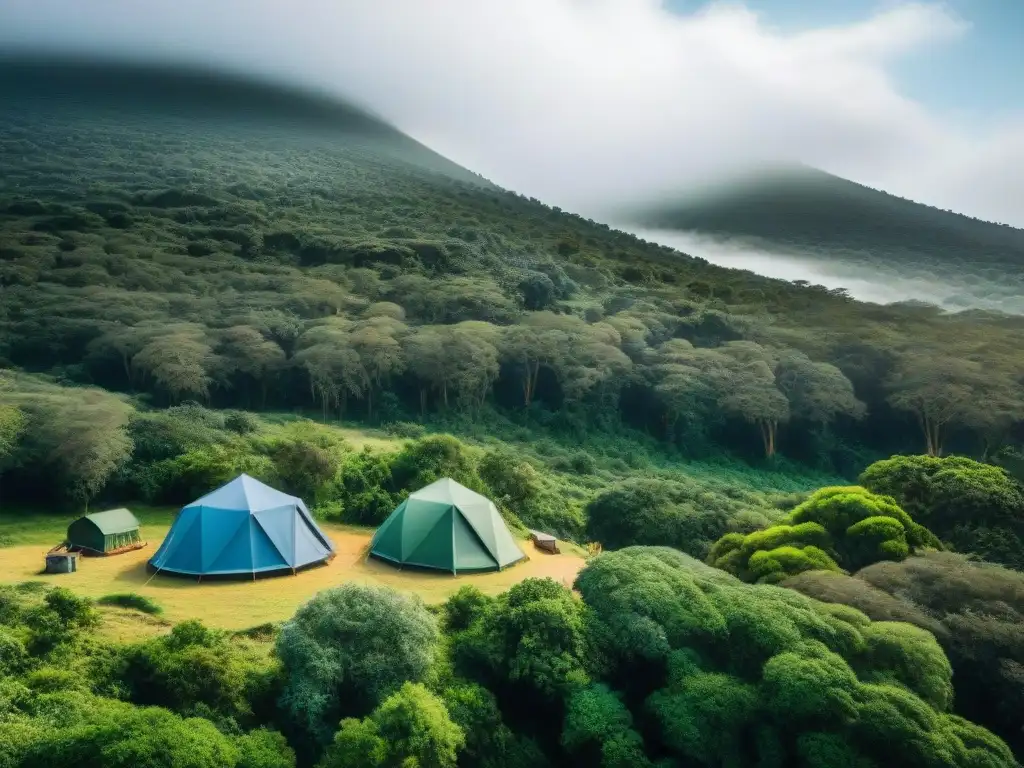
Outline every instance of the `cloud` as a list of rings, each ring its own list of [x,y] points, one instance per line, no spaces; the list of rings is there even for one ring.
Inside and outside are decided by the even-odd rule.
[[[1024,141],[1024,119],[981,131],[962,128],[899,92],[889,72],[899,56],[936,56],[941,45],[970,32],[969,25],[938,4],[896,3],[856,23],[794,32],[777,30],[742,3],[715,3],[689,15],[674,14],[656,0],[178,0],[6,0],[0,7],[0,45],[18,42],[199,61],[269,75],[355,98],[439,151],[503,185],[571,209],[600,213],[616,202],[687,186],[761,162],[799,161],[924,202],[1024,225]]]

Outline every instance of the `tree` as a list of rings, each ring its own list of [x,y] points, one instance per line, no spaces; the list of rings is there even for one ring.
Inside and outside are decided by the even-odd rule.
[[[668,482],[656,480],[641,479],[626,482],[611,488],[595,497],[586,507],[587,533],[588,540],[600,542],[605,549],[616,549],[636,545],[663,545],[676,547],[696,555],[704,555],[708,547],[727,530],[728,519],[723,510],[708,509],[706,504],[697,509],[687,508],[678,489]]]
[[[497,498],[514,510],[533,501],[540,492],[538,471],[528,461],[508,451],[490,451],[481,459],[478,470],[480,476]]]
[[[26,422],[25,414],[17,407],[0,403],[0,477],[9,465],[14,457]]]
[[[542,328],[531,325],[522,324],[509,326],[504,330],[500,344],[502,358],[506,363],[515,367],[520,378],[524,406],[529,407],[535,396],[537,383],[541,367],[553,365],[559,354],[560,335],[554,331],[546,331]]]
[[[278,371],[283,368],[286,360],[284,352],[276,342],[267,339],[255,328],[244,325],[236,325],[222,332],[219,352],[226,364],[228,376],[234,373],[241,374],[245,379],[246,390],[254,382],[260,389],[260,403],[265,407],[267,390],[270,378]]]
[[[350,343],[357,353],[368,380],[366,391],[368,412],[372,418],[373,408],[373,393],[385,386],[392,377],[401,373],[405,366],[401,343],[401,339],[409,331],[401,320],[387,315],[379,314],[356,325],[350,335]]]
[[[111,354],[115,355],[119,362],[125,377],[125,383],[130,387],[134,387],[138,373],[134,364],[135,356],[144,349],[147,343],[167,332],[166,324],[148,322],[130,326],[115,324],[90,342],[86,350],[87,358],[100,359]]]
[[[726,412],[757,425],[760,431],[765,455],[769,459],[775,456],[777,448],[777,433],[779,424],[788,420],[790,415],[789,403],[785,396],[775,385],[775,376],[769,361],[765,359],[740,360],[734,362],[721,372],[718,382],[720,407]]]
[[[408,338],[406,353],[410,368],[423,383],[433,388],[440,396],[445,408],[449,405],[450,396],[454,394],[464,408],[473,409],[482,405],[499,373],[496,329],[488,323],[465,322],[455,326],[427,326],[419,329]],[[426,388],[421,390],[421,406],[425,406]]]
[[[272,446],[270,450],[277,472],[286,490],[302,498],[317,499],[325,486],[336,477],[341,466],[343,455],[342,444],[326,435],[321,434],[309,428],[304,435],[295,435]]]
[[[916,519],[927,525],[939,536],[959,551],[975,553],[985,559],[1024,569],[1024,521],[1020,518],[1024,505],[1024,488],[1001,467],[981,463],[965,457],[894,456],[870,465],[860,476],[860,483],[875,492],[892,496]]]
[[[112,475],[130,456],[133,444],[126,431],[133,409],[126,403],[99,390],[78,390],[75,398],[40,400],[26,405],[30,414],[27,431],[26,458],[54,471],[56,481],[64,494],[87,507],[88,503],[103,487]]]
[[[654,390],[665,412],[665,425],[670,434],[674,431],[678,422],[683,419],[688,427],[687,432],[701,434],[718,415],[719,386],[724,375],[727,362],[722,356],[713,350],[696,348],[684,339],[672,339],[651,350],[646,361],[654,381]]]
[[[166,392],[173,404],[187,397],[206,398],[209,393],[209,387],[213,380],[217,359],[204,327],[193,324],[182,324],[166,330],[164,334],[151,339],[133,358],[133,367],[152,379],[155,384]]]
[[[455,768],[459,751],[465,743],[465,736],[461,728],[451,721],[443,702],[421,684],[405,682],[400,689],[390,696],[365,720],[347,719],[342,722],[331,746],[320,764],[320,768],[367,768],[413,766],[420,768]]]
[[[363,398],[371,384],[370,377],[358,352],[351,342],[350,323],[342,318],[331,318],[326,321],[307,330],[298,340],[299,350],[295,357],[296,363],[304,369],[308,375],[312,394],[320,402],[325,422],[331,408],[343,409],[348,395]]]
[[[979,413],[983,404],[979,397],[985,386],[985,373],[978,363],[957,356],[949,350],[905,352],[897,361],[894,372],[886,382],[889,403],[895,408],[913,414],[917,420],[925,440],[926,453],[930,456],[941,456],[947,428],[967,423],[973,414]]]
[[[838,416],[843,415],[858,419],[865,415],[866,409],[863,403],[855,396],[852,384],[839,369],[828,363],[815,362],[802,353],[790,351],[782,355],[775,367],[776,385],[789,401],[790,409],[793,414],[823,427],[828,425]]]
[[[276,647],[286,677],[280,704],[291,721],[321,744],[329,744],[341,716],[366,714],[407,681],[416,682],[424,677],[434,658],[438,636],[437,622],[419,600],[382,587],[350,584],[320,592],[300,609],[280,633]]]
[[[952,552],[931,552],[896,563],[888,562],[871,565],[852,576],[837,574],[805,573],[785,581],[783,585],[824,602],[858,609],[875,621],[894,626],[907,626],[896,622],[907,622],[934,636],[945,651],[952,666],[955,689],[953,711],[992,730],[1008,742],[1018,755],[1024,751],[1024,734],[1019,725],[1024,702],[1024,573],[986,563],[973,562]],[[907,673],[923,666],[917,662]]]
[[[821,603],[787,589],[742,584],[733,577],[667,548],[634,547],[604,554],[588,562],[575,583],[591,613],[588,625],[611,692],[631,709],[626,714],[605,691],[596,688],[570,699],[565,733],[571,744],[592,743],[628,727],[628,715],[650,717],[657,726],[643,731],[658,740],[658,755],[677,764],[723,765],[803,765],[827,768],[842,766],[983,764],[1008,768],[1015,764],[1012,753],[996,735],[945,710],[950,697],[950,668],[933,635],[896,622],[873,622],[855,609]],[[609,739],[601,756],[607,761]]]

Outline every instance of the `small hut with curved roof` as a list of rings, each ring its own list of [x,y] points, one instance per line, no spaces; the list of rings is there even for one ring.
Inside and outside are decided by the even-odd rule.
[[[126,508],[118,508],[86,515],[72,522],[67,530],[66,548],[70,551],[78,551],[87,554],[109,555],[141,548],[145,543],[141,540],[139,520]]]

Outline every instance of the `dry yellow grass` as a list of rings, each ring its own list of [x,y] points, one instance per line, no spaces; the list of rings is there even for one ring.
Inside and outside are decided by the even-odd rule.
[[[95,598],[114,593],[134,592],[156,601],[165,610],[160,618],[129,616],[132,612],[105,608],[107,633],[122,639],[161,632],[168,623],[196,617],[213,627],[240,629],[289,618],[299,606],[321,590],[348,582],[379,584],[420,595],[427,603],[439,603],[464,584],[472,584],[493,595],[528,577],[550,577],[569,586],[586,561],[570,551],[556,556],[537,551],[529,541],[520,544],[529,559],[502,572],[455,575],[398,569],[366,557],[371,534],[326,524],[323,528],[334,543],[337,555],[330,563],[291,575],[247,581],[202,581],[147,573],[146,563],[168,530],[166,526],[144,526],[141,532],[150,545],[140,550],[110,557],[81,559],[78,572],[71,574],[40,574],[45,548],[38,546],[20,546],[0,549],[0,584],[36,580],[71,588],[77,593]]]

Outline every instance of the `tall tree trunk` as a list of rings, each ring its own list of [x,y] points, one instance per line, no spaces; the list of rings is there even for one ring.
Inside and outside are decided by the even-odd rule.
[[[776,438],[778,421],[769,419],[758,421],[760,429],[766,458],[773,458],[776,453]]]

